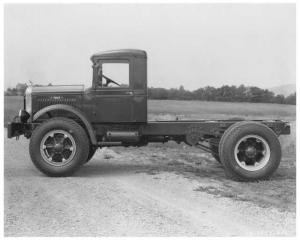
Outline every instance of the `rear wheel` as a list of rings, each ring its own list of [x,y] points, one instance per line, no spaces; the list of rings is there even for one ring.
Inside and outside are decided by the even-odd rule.
[[[37,168],[48,176],[68,176],[75,172],[86,160],[88,156],[89,140],[86,133],[82,127],[74,121],[66,118],[54,118],[45,122],[35,129],[31,137],[29,149],[32,161]]]
[[[275,133],[268,127],[260,123],[246,121],[248,122],[239,122],[234,124],[226,130],[221,139],[219,147],[220,159],[224,167],[227,176],[237,180],[244,181],[267,179],[271,176],[278,167],[281,159],[281,149],[279,141]]]

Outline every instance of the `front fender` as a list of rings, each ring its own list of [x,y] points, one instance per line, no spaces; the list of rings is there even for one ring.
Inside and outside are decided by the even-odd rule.
[[[90,139],[93,145],[97,145],[97,143],[96,136],[95,136],[93,128],[91,124],[86,117],[84,113],[80,110],[72,106],[67,105],[63,104],[54,104],[56,105],[51,105],[44,108],[35,113],[32,119],[32,122],[36,121],[39,118],[43,115],[49,112],[57,110],[63,110],[74,114],[82,121],[85,126],[88,133]]]

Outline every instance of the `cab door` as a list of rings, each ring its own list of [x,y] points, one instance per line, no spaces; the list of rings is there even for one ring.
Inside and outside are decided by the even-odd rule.
[[[93,96],[95,111],[94,109],[95,117],[96,122],[102,123],[125,122],[130,122],[134,121],[133,116],[133,103],[134,93],[131,87],[130,80],[130,74],[129,67],[130,65],[128,61],[117,61],[109,60],[99,62],[100,66],[99,73],[99,77],[101,77],[97,85],[92,90],[94,97]]]

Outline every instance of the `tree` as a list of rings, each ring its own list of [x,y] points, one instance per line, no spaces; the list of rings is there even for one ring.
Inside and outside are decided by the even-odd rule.
[[[26,82],[25,84],[19,83],[16,85],[17,95],[21,96],[24,95],[25,91],[27,87],[27,86]]]
[[[296,105],[296,91],[295,93],[290,95],[287,97],[286,96],[285,103],[288,104]]]
[[[276,95],[273,100],[274,103],[283,104],[284,104],[285,100],[285,99],[284,95]]]

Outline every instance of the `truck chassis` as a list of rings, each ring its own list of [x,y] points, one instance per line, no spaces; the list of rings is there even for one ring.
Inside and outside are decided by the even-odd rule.
[[[266,179],[270,177],[278,167],[281,159],[281,148],[278,136],[290,133],[290,126],[288,122],[277,120],[257,120],[249,121],[244,119],[214,120],[147,121],[147,101],[146,52],[139,50],[120,50],[92,55],[93,69],[93,87],[83,91],[81,86],[28,87],[24,97],[24,107],[14,119],[7,125],[9,138],[23,136],[30,138],[29,150],[32,161],[39,170],[50,176],[68,176],[72,174],[82,165],[88,162],[93,156],[97,148],[120,146],[144,146],[152,142],[163,142],[174,141],[178,143],[183,142],[191,146],[198,147],[212,154],[223,166],[227,176],[236,180],[247,181]],[[129,87],[109,88],[110,83],[120,85],[102,73],[102,65],[107,62],[112,63],[118,62],[130,64],[130,78]],[[107,80],[105,85],[103,79]]]

